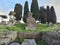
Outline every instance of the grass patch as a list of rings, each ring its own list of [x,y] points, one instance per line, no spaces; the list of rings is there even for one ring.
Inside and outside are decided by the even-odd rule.
[[[57,30],[55,29],[60,29],[60,28],[59,28],[60,24],[55,24],[55,25],[51,27],[47,27],[47,24],[37,24],[37,29],[35,30],[25,30],[26,24],[21,24],[19,23],[13,26],[9,26],[1,25],[0,27],[0,31],[4,31],[8,30],[11,31],[24,32],[37,32],[48,31],[52,31]]]

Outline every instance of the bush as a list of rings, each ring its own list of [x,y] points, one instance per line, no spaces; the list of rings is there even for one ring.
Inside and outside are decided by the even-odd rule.
[[[36,40],[37,45],[47,45],[47,42],[43,40]]]

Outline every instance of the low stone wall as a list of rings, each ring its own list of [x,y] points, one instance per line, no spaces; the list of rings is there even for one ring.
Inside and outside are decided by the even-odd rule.
[[[60,45],[60,32],[22,32],[18,33],[14,31],[10,31],[8,32],[4,32],[1,34],[0,35],[0,44],[7,43],[11,42],[16,39],[16,37],[20,38],[29,39],[41,39],[45,40],[48,44],[49,45]]]
[[[18,33],[18,37],[20,38],[29,39],[41,39],[42,37],[42,33],[40,32],[25,32],[21,33],[22,32]]]
[[[43,32],[42,36],[43,34],[42,39],[45,40],[48,44],[49,45],[60,45],[60,32]]]

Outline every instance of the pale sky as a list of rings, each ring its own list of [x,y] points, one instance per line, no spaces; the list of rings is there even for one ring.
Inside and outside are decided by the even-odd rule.
[[[20,3],[23,7],[26,0],[0,0],[0,12],[5,12],[3,13],[7,14],[12,10],[14,10],[15,4],[18,3]],[[60,0],[38,0],[39,8],[41,6],[45,6],[46,8],[47,5],[52,6],[53,5],[55,9],[57,18],[57,21],[60,22]],[[29,4],[29,8],[30,8],[32,0],[27,0]]]

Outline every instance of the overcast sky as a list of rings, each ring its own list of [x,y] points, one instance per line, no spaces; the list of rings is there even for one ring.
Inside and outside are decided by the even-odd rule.
[[[16,3],[20,3],[23,7],[26,0],[0,0],[0,11],[1,11],[7,14],[12,10],[14,10],[14,8]],[[46,8],[47,5],[51,6],[52,4],[55,8],[56,13],[57,17],[57,20],[60,21],[60,0],[38,0],[39,7],[40,6],[45,6]],[[31,0],[27,0],[29,4],[29,8],[30,6],[32,1]]]

